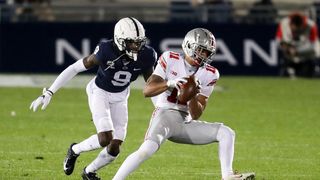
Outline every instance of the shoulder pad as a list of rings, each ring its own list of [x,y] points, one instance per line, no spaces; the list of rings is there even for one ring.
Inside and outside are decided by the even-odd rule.
[[[209,71],[210,76],[208,77],[209,79],[208,78],[209,84],[208,82],[207,86],[211,86],[215,85],[218,80],[220,76],[220,74],[218,70],[219,69],[217,69],[214,67],[208,64],[206,66],[205,64],[205,69],[208,73]]]

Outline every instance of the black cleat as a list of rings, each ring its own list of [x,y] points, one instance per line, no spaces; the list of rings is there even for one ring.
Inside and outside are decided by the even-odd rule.
[[[97,174],[92,172],[86,173],[85,169],[87,168],[84,168],[82,175],[82,179],[85,180],[101,180],[97,175]]]
[[[79,155],[75,154],[73,150],[72,151],[72,146],[76,144],[77,143],[72,143],[74,144],[71,144],[67,152],[67,154],[64,160],[63,165],[64,171],[66,175],[71,175],[73,172],[76,160],[77,159]]]

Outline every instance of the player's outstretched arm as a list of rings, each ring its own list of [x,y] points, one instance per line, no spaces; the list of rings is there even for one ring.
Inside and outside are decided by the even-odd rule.
[[[56,79],[49,89],[45,89],[43,90],[43,94],[36,99],[31,103],[30,108],[31,109],[35,112],[40,105],[42,104],[42,108],[40,109],[44,110],[50,102],[52,95],[56,92],[64,85],[76,75],[80,72],[86,71],[86,70],[91,68],[98,64],[98,62],[95,58],[95,55],[91,55],[89,56],[84,58],[77,61],[65,69]]]
[[[143,91],[144,96],[147,97],[152,97],[157,95],[163,92],[168,89],[167,83],[164,79],[157,75],[153,74],[148,78],[148,79],[145,87]]]

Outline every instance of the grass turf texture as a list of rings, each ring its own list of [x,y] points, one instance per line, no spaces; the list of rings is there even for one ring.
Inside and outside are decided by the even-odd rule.
[[[209,121],[217,121],[222,122],[236,130],[236,138],[234,164],[234,169],[241,171],[255,171],[258,179],[282,180],[293,179],[320,179],[320,133],[319,129],[320,125],[319,117],[320,113],[320,81],[316,79],[300,79],[293,81],[288,79],[274,78],[232,77],[223,77],[217,84],[225,90],[215,92],[210,99],[206,110],[201,119]],[[61,89],[54,97],[46,110],[34,113],[28,109],[31,101],[39,95],[41,88],[0,88],[0,116],[0,179],[80,179],[80,175],[84,167],[96,157],[100,150],[84,153],[78,158],[74,173],[70,176],[65,176],[63,171],[62,164],[67,149],[72,142],[79,142],[95,133],[94,125],[90,120],[90,115],[87,104],[87,98],[84,89]],[[220,167],[218,159],[217,143],[203,146],[198,146],[175,144],[167,141],[153,157],[142,164],[128,179],[167,179],[220,179]],[[140,146],[143,140],[153,108],[149,99],[143,98],[141,90],[132,90],[129,102],[129,121],[127,138],[122,147],[122,152],[117,160],[112,164],[100,170],[99,175],[104,179],[111,179],[125,158]]]

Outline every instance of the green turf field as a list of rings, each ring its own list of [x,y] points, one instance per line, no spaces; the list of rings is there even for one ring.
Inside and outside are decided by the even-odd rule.
[[[320,79],[299,79],[295,80],[272,78],[233,77],[223,77],[218,84],[224,90],[215,92],[210,100],[205,113],[201,119],[209,121],[220,121],[233,128],[237,132],[235,149],[234,168],[240,171],[255,171],[258,180],[290,180],[319,179],[320,175]],[[93,160],[99,151],[83,153],[78,159],[74,173],[70,176],[64,176],[62,164],[67,149],[71,142],[78,142],[95,133],[95,129],[91,121],[84,89],[61,89],[53,98],[51,103],[45,111],[34,113],[29,110],[30,102],[40,94],[41,88],[0,88],[0,179],[30,179],[34,180],[61,179],[79,179],[83,167]],[[220,179],[220,171],[217,148],[217,144],[201,146],[183,145],[166,142],[158,152],[127,179],[145,180],[158,179],[169,180],[202,179]],[[127,138],[122,148],[122,152],[117,160],[111,165],[99,171],[99,175],[104,179],[111,179],[127,155],[137,149],[142,142],[153,108],[149,99],[143,98],[141,90],[132,90],[129,102],[129,121]]]

